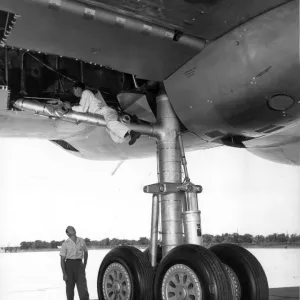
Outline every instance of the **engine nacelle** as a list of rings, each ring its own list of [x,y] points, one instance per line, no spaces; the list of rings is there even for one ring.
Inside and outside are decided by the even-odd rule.
[[[174,109],[182,122],[188,129],[207,141],[221,140],[227,136],[239,136],[248,139],[275,133],[297,122],[300,116],[300,97],[299,82],[300,70],[298,52],[299,47],[298,42],[299,35],[298,22],[298,1],[291,1],[251,20],[233,30],[209,45],[196,56],[179,69],[165,81],[166,89]]]

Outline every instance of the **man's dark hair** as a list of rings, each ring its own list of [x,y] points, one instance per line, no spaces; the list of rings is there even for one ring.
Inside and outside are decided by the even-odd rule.
[[[82,89],[83,90],[85,90],[85,84],[81,82],[76,82],[73,86],[73,88],[78,88],[78,87]]]

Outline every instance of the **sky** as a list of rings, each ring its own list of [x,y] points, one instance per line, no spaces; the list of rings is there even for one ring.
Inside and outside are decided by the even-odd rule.
[[[143,186],[157,182],[155,158],[140,159],[125,161],[113,176],[112,174],[118,162],[89,161],[72,155],[48,141],[33,139],[0,138],[0,246],[17,246],[23,241],[45,240],[46,241],[66,239],[65,230],[68,225],[72,225],[76,228],[78,236],[96,241],[106,238],[115,238],[137,239],[143,236],[150,237],[151,209],[152,195],[143,193]],[[203,234],[245,233],[266,235],[276,233],[300,234],[300,168],[274,163],[255,156],[243,149],[221,147],[212,149],[186,153],[189,172],[192,182],[203,186],[203,193],[198,196],[201,216]]]

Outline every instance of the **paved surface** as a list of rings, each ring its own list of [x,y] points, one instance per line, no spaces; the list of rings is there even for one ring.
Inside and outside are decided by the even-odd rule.
[[[282,299],[291,300],[300,300],[300,288],[298,287],[288,287],[286,288],[278,288],[270,289],[269,294],[269,300],[284,300]],[[99,300],[97,299],[92,299],[95,300]]]
[[[282,288],[270,289],[269,296],[269,300],[280,300],[284,299],[291,300],[297,299],[298,300],[300,299],[300,288],[298,287],[290,287],[288,288]]]

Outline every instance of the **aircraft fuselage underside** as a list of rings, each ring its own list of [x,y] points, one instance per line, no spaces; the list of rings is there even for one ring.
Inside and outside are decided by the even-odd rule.
[[[183,137],[187,150],[205,149],[222,145],[245,148],[255,154],[281,163],[298,164],[300,160],[299,151],[300,135],[299,131],[300,99],[298,84],[299,71],[298,48],[298,1],[290,1],[264,2],[265,7],[254,6],[251,17],[245,18],[234,25],[233,16],[225,9],[223,25],[218,23],[219,32],[199,32],[192,36],[193,29],[189,30],[184,26],[179,29],[183,32],[176,38],[176,29],[164,27],[162,20],[152,28],[148,28],[149,19],[134,19],[130,14],[124,17],[124,26],[110,26],[110,20],[121,20],[118,16],[123,10],[111,11],[109,6],[95,8],[95,19],[83,18],[80,14],[80,9],[84,9],[84,1],[77,6],[71,1],[52,1],[49,8],[46,1],[1,1],[0,9],[10,13],[11,28],[3,37],[2,42],[12,47],[38,51],[24,56],[24,50],[19,50],[18,55],[10,48],[9,53],[12,65],[7,75],[12,76],[20,69],[20,59],[27,60],[24,65],[27,87],[34,80],[42,81],[43,73],[32,56],[41,57],[40,51],[74,58],[73,62],[69,59],[59,58],[61,66],[74,73],[80,79],[79,69],[80,59],[89,60],[85,65],[84,78],[97,88],[99,80],[112,90],[115,95],[121,92],[121,88],[111,83],[119,81],[123,75],[111,69],[113,67],[121,71],[132,73],[145,80],[163,81],[170,101],[183,127]],[[77,149],[69,152],[89,159],[110,160],[152,156],[154,147],[152,139],[142,138],[133,148],[126,145],[115,145],[106,134],[105,129],[83,124],[67,124],[61,120],[49,119],[40,120],[38,116],[29,116],[23,112],[0,110],[1,136],[26,136],[60,141],[70,145],[66,150]],[[67,26],[58,34],[52,29],[68,19],[75,18],[78,22],[74,24],[78,38],[79,44],[67,43]],[[54,27],[46,26],[40,19],[41,27],[32,27],[31,14],[41,12],[35,15],[49,18]],[[43,56],[54,69],[56,63],[54,55]],[[155,96],[148,100],[155,118]],[[104,28],[115,32],[109,36],[98,32]],[[96,46],[99,42],[94,39],[96,29],[101,39],[101,47]],[[106,47],[113,47],[118,52],[108,54]],[[139,28],[150,30],[145,34],[140,35]],[[84,58],[84,54],[91,51],[93,56]],[[84,49],[82,43],[85,36],[85,45],[92,49]],[[20,91],[23,87],[14,83],[15,88]],[[226,31],[224,27],[230,23],[231,28]],[[186,6],[182,12],[191,13]],[[135,44],[138,52],[129,47]],[[97,64],[97,71],[90,67]],[[122,58],[122,62],[116,59],[116,55]],[[131,42],[125,44],[124,38]],[[122,57],[127,50],[127,57]],[[56,20],[55,25],[50,19]]]

